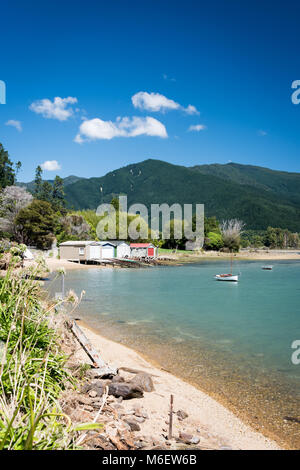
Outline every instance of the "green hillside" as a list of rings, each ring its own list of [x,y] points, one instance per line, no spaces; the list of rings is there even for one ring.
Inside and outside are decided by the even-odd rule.
[[[141,163],[129,165],[98,178],[81,179],[65,187],[66,197],[70,208],[79,209],[87,208],[94,209],[102,202],[109,202],[115,195],[124,194],[128,195],[128,204],[143,203],[149,208],[152,203],[204,203],[206,215],[215,215],[218,219],[231,218],[240,218],[247,222],[247,229],[264,229],[269,225],[289,229],[293,231],[300,231],[300,174],[280,172],[263,168],[235,164],[223,165],[206,165],[190,168],[174,165],[158,160],[147,160]]]
[[[220,220],[227,218],[240,218],[247,223],[247,229],[264,229],[269,226],[287,228],[292,231],[300,231],[300,174],[277,171],[255,166],[232,163],[224,165],[217,164],[196,166],[189,168],[151,159],[136,164],[132,164],[108,173],[103,177],[83,178],[75,176],[70,176],[64,179],[64,184],[68,208],[73,209],[95,209],[103,202],[110,202],[112,198],[121,194],[126,194],[128,198],[128,205],[135,203],[143,203],[149,208],[152,203],[171,203],[204,203],[207,217],[214,215]],[[34,190],[34,182],[23,184],[30,191]]]
[[[224,165],[218,164],[204,165],[196,166],[191,168],[205,175],[215,176],[224,180],[243,185],[249,185],[261,190],[271,191],[278,195],[288,198],[291,202],[300,203],[300,174],[273,170],[261,167],[248,165],[243,165],[235,163],[229,163]]]

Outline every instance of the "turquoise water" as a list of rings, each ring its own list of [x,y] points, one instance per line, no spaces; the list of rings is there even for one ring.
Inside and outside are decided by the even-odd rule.
[[[300,367],[291,363],[291,343],[300,337],[300,263],[293,261],[275,261],[273,271],[262,271],[262,262],[243,261],[235,263],[235,272],[241,272],[240,283],[217,282],[213,278],[215,274],[228,271],[228,262],[208,261],[195,264],[139,269],[106,269],[76,270],[69,272],[66,278],[66,289],[71,288],[79,294],[81,290],[87,291],[77,314],[101,333],[131,346],[153,358],[165,367],[217,395],[229,399],[233,406],[239,406],[246,395],[254,406],[256,415],[265,413],[261,410],[263,400],[268,409],[265,418],[270,415],[278,423],[272,431],[281,432],[281,422],[285,414],[300,417]],[[297,432],[294,427],[285,426],[285,434]],[[51,291],[59,290],[56,282]]]

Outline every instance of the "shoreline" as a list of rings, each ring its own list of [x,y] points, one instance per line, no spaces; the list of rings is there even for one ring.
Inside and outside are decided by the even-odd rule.
[[[172,253],[166,255],[162,254],[157,258],[158,260],[162,259],[163,262],[158,264],[168,266],[176,265],[182,263],[193,263],[210,260],[213,261],[230,259],[230,253],[216,252],[210,251],[198,255],[190,254],[186,254],[182,252],[176,254]],[[261,251],[256,252],[248,251],[236,253],[234,255],[234,259],[241,260],[255,261],[300,260],[300,250],[291,251],[277,250]],[[87,269],[111,269],[114,267],[110,266],[77,263],[62,259],[50,258],[46,258],[46,262],[50,272],[53,272],[60,268],[65,268],[66,270]],[[28,266],[35,261],[25,261],[25,266]],[[170,260],[168,261],[163,261],[164,256]]]
[[[211,448],[228,448],[236,450],[280,450],[284,448],[270,438],[265,436],[241,419],[227,407],[205,392],[164,369],[158,364],[127,346],[102,336],[97,330],[80,320],[79,324],[95,348],[100,351],[105,361],[117,367],[132,367],[153,374],[155,392],[145,394],[145,406],[155,418],[154,423],[150,419],[145,432],[151,433],[151,426],[165,428],[168,414],[168,406],[170,394],[174,394],[175,409],[182,409],[188,413],[189,417],[184,423],[180,424],[180,428],[185,427],[184,431],[189,432],[199,430],[200,441]]]

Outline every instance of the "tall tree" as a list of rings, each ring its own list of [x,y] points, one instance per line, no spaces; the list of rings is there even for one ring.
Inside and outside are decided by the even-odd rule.
[[[4,188],[8,186],[14,185],[15,181],[15,170],[14,170],[12,161],[9,158],[8,152],[6,152],[3,146],[0,142],[0,188]]]
[[[52,203],[54,210],[64,213],[65,211],[65,204],[66,206],[64,187],[63,179],[57,175],[55,178],[53,186]]]
[[[36,198],[39,199],[39,200],[49,202],[52,206],[53,202],[53,188],[52,184],[48,181],[44,181],[43,183],[42,181],[41,190],[39,196]]]
[[[34,190],[34,196],[36,199],[40,199],[42,192],[42,187],[43,183],[42,178],[42,169],[40,165],[38,165],[36,169],[35,176],[34,185],[35,183]]]

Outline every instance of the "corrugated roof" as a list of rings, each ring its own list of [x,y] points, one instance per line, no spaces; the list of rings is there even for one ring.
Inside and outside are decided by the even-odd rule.
[[[122,240],[107,240],[105,241],[113,244],[116,246],[120,245],[121,244],[125,244],[129,246],[127,242],[126,244],[126,241]]]
[[[95,243],[95,241],[91,240],[89,241],[67,241],[60,244],[60,246],[86,246]]]
[[[144,248],[152,246],[154,246],[153,244],[149,243],[132,243],[131,242],[130,247],[135,248]]]

